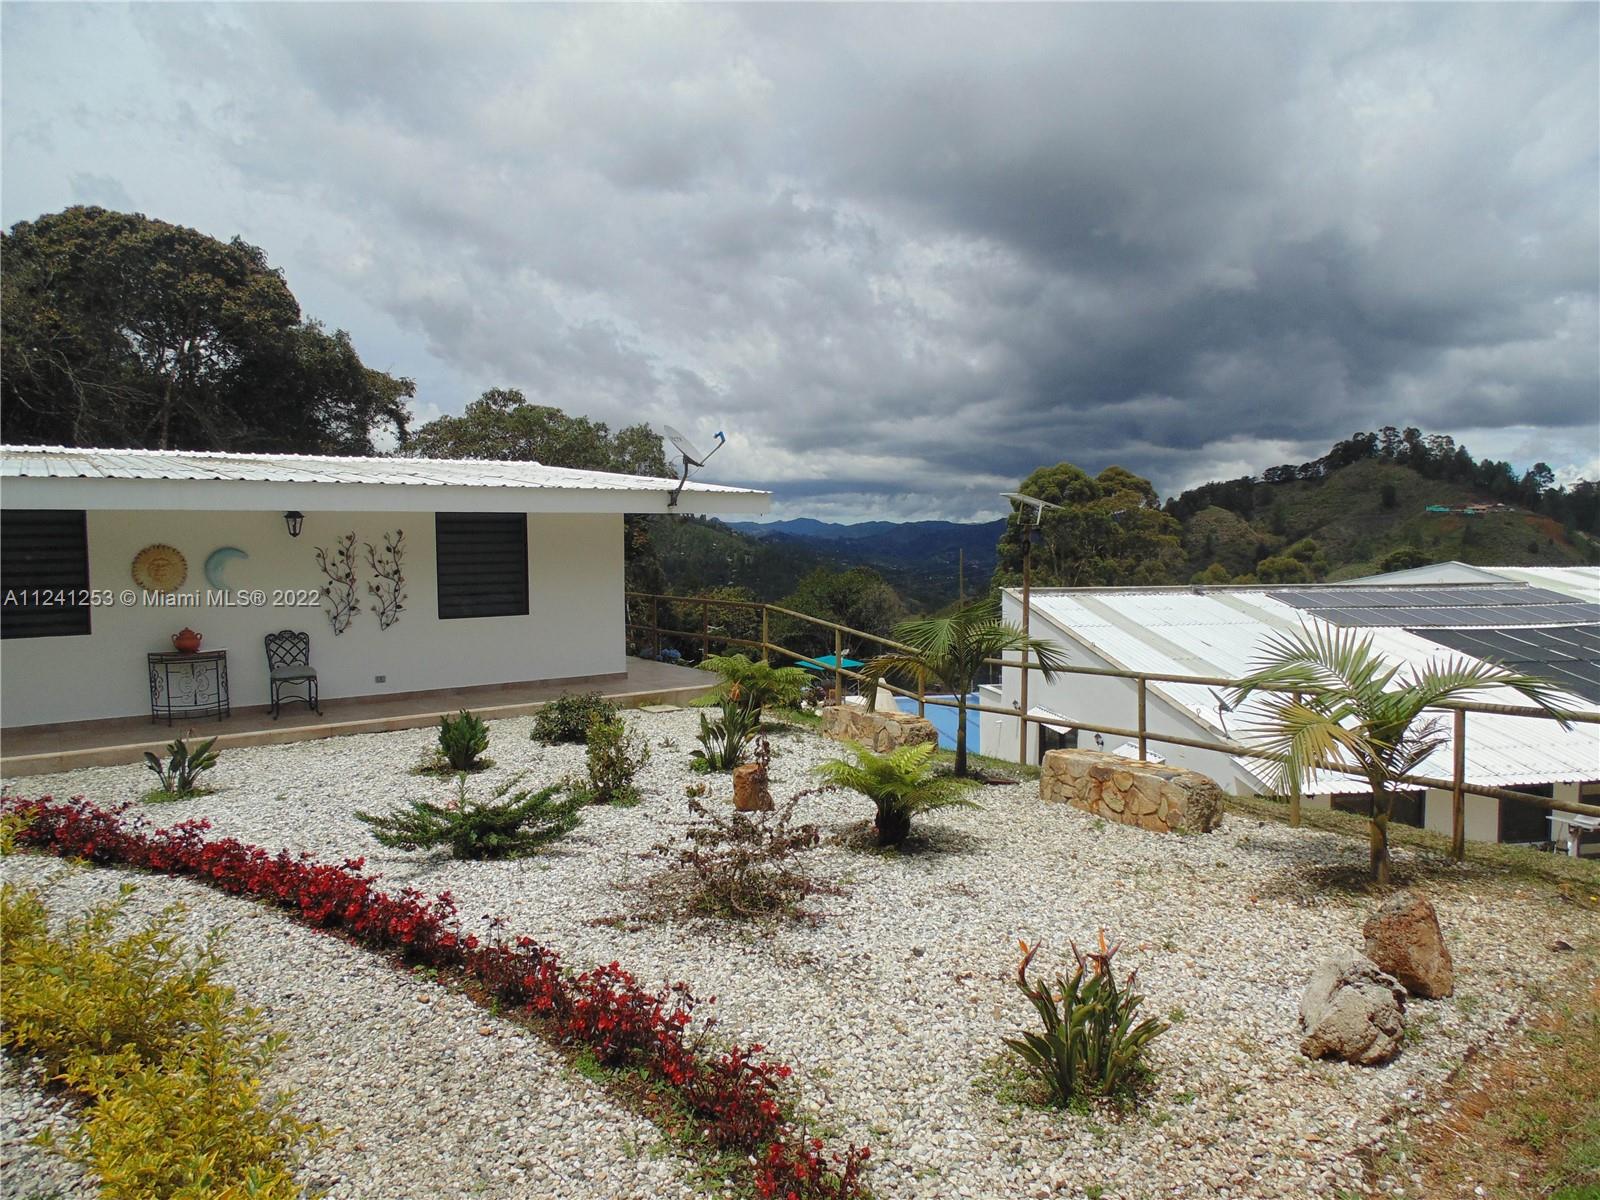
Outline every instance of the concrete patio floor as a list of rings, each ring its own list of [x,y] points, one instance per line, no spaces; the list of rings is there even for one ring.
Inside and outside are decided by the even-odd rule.
[[[0,730],[0,777],[14,778],[96,766],[140,762],[146,749],[160,753],[174,737],[219,738],[218,749],[299,741],[434,725],[441,715],[467,709],[488,720],[527,715],[563,693],[597,691],[626,707],[657,703],[683,704],[709,691],[718,680],[699,670],[629,657],[625,675],[508,684],[345,699],[323,699],[320,715],[299,704],[287,705],[275,721],[266,706],[236,707],[228,718],[181,718],[172,725],[141,716]]]

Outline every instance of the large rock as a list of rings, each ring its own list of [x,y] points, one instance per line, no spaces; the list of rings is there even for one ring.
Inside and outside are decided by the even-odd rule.
[[[836,740],[857,742],[876,753],[886,753],[905,745],[938,742],[938,730],[926,719],[897,711],[870,712],[857,704],[826,705],[821,711],[823,732]]]
[[[1220,826],[1222,819],[1223,794],[1215,782],[1202,774],[1183,768],[1127,759],[1108,752],[1077,750],[1052,750],[1045,755],[1040,781],[1041,797],[1045,802],[1065,802],[1110,820],[1158,832],[1207,832]]]
[[[1335,1057],[1360,1065],[1379,1065],[1392,1059],[1400,1050],[1403,1038],[1405,992],[1398,982],[1365,957],[1351,953],[1332,957],[1320,964],[1302,996],[1300,1020],[1301,1052],[1311,1058]]]
[[[732,772],[735,810],[742,812],[771,811],[774,807],[769,788],[767,768],[759,763],[737,765]]]
[[[1366,954],[1380,969],[1397,978],[1410,994],[1425,998],[1447,997],[1453,993],[1454,974],[1452,957],[1444,941],[1434,906],[1421,894],[1403,892],[1389,899],[1363,926]]]

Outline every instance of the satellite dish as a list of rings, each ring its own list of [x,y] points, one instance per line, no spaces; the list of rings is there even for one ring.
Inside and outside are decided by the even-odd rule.
[[[678,485],[670,495],[668,503],[669,508],[676,507],[682,491],[692,469],[700,467],[726,443],[725,433],[718,431],[715,435],[717,443],[710,452],[701,454],[685,436],[671,426],[663,426],[664,434],[680,453],[682,461],[682,472]]]

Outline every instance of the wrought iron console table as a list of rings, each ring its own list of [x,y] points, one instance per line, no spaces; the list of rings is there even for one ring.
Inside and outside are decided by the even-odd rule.
[[[153,722],[165,716],[170,727],[175,716],[215,715],[219,721],[231,713],[226,648],[189,653],[169,652],[151,652],[147,654],[152,718]]]

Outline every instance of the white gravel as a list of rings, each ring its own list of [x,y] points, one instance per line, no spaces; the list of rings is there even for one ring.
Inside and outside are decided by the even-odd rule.
[[[384,850],[351,814],[454,788],[407,772],[434,741],[428,729],[224,752],[208,797],[151,807],[158,823],[205,815],[220,833],[333,861],[360,854],[392,884],[453,891],[468,926],[490,913],[561,950],[573,967],[617,959],[647,983],[683,979],[717,1002],[723,1036],[763,1042],[796,1067],[806,1105],[832,1140],[871,1143],[874,1191],[886,1197],[1193,1196],[1282,1197],[1361,1190],[1361,1150],[1382,1133],[1377,1117],[1395,1107],[1418,1107],[1471,1047],[1492,1039],[1560,967],[1544,944],[1584,916],[1464,873],[1428,885],[1457,962],[1457,997],[1412,1004],[1408,1017],[1421,1036],[1389,1068],[1367,1069],[1304,1060],[1294,1030],[1300,992],[1317,960],[1361,944],[1360,924],[1375,902],[1303,886],[1309,867],[1365,864],[1363,843],[1230,816],[1222,830],[1202,837],[1155,836],[1040,802],[1036,783],[982,789],[983,811],[950,810],[921,820],[908,853],[879,855],[829,844],[808,858],[813,875],[842,889],[808,902],[819,922],[765,931],[714,924],[597,923],[639,907],[635,886],[660,868],[645,852],[687,822],[683,793],[698,717],[689,711],[626,716],[654,748],[639,808],[589,810],[578,830],[541,857],[496,865]],[[153,904],[181,892],[200,924],[232,920],[239,987],[268,989],[273,1018],[296,1039],[283,1071],[315,1119],[360,1129],[312,1177],[336,1196],[423,1195],[441,1179],[443,1147],[459,1148],[449,1167],[495,1195],[538,1179],[537,1195],[678,1195],[684,1167],[645,1152],[655,1135],[505,1026],[482,1038],[483,1013],[336,941],[193,885],[148,880],[140,890]],[[1152,1015],[1182,1014],[1155,1046],[1156,1088],[1138,1114],[1121,1120],[1041,1111],[1000,1100],[990,1084],[1003,1037],[1034,1018],[1013,984],[1018,938],[1046,943],[1035,968],[1055,972],[1102,928],[1123,946],[1117,965],[1136,968]],[[468,785],[483,791],[521,771],[536,785],[582,771],[583,747],[533,744],[530,718],[491,724],[493,767]],[[131,765],[16,781],[13,794],[85,795],[101,805],[139,797],[154,778]],[[799,732],[774,739],[773,792],[780,800],[809,784],[808,768],[838,753],[834,743]],[[803,800],[800,814],[840,833],[871,817],[868,802],[836,792]],[[604,1182],[558,1174],[567,1148]],[[119,873],[95,872],[76,892],[114,891]],[[432,990],[439,998],[420,1015],[416,994]],[[727,777],[711,777],[715,796],[730,793]]]

